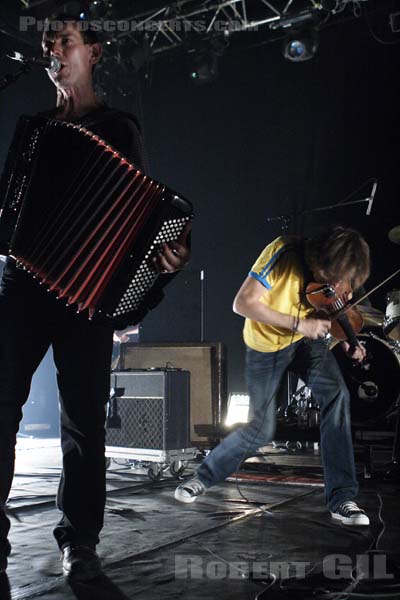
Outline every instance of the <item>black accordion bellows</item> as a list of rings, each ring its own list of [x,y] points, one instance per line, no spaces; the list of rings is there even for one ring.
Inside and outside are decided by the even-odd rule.
[[[122,322],[129,312],[129,322],[136,322],[150,296],[152,287],[159,276],[151,260],[163,242],[176,240],[192,216],[192,205],[165,186],[143,174],[100,138],[84,128],[70,123],[41,117],[20,117],[0,184],[0,196],[2,207],[0,218],[0,252],[14,257],[20,265],[60,298],[80,312],[86,311],[89,318],[102,317]]]

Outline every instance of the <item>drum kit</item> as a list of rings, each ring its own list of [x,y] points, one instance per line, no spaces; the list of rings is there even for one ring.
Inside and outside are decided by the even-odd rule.
[[[366,358],[361,364],[348,358],[336,341],[329,346],[338,363],[351,396],[351,406],[352,426],[356,429],[385,429],[389,423],[393,423],[393,419],[400,414],[400,289],[396,288],[387,293],[385,315],[381,310],[365,304],[358,304],[357,308],[362,315],[364,324],[361,332],[357,337],[366,349]],[[298,425],[309,428],[318,424],[319,418],[318,411],[308,387],[300,380],[296,380],[294,392],[292,383],[290,399],[285,408],[286,420],[296,420]],[[388,237],[393,243],[400,244],[400,225],[389,231]]]

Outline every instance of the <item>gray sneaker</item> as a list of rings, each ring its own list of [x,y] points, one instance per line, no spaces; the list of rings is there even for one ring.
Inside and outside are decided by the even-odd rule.
[[[183,483],[176,488],[174,496],[176,500],[185,503],[191,503],[195,501],[198,497],[206,492],[206,488],[200,479],[194,477]]]
[[[341,522],[346,525],[365,525],[363,526],[369,525],[370,521],[368,517],[364,511],[358,507],[358,505],[353,501],[348,500],[343,502],[336,508],[334,512],[331,512],[332,518]]]

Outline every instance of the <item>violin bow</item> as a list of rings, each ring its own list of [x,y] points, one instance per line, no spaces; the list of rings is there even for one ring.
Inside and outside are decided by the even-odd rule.
[[[360,297],[357,301],[353,302],[353,304],[350,300],[339,312],[343,314],[349,310],[353,307],[357,305],[391,279],[400,272],[400,268],[399,268],[377,285],[369,291]]]

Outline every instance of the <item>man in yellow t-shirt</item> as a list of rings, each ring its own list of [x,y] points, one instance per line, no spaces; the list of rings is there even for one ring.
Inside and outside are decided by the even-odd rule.
[[[276,239],[264,249],[252,267],[249,274],[249,282],[262,292],[259,301],[265,306],[296,318],[304,319],[313,311],[312,307],[306,302],[302,301],[303,290],[308,270],[303,263],[302,257],[303,249],[301,240],[292,236],[283,236]],[[292,332],[285,326],[268,324],[246,317],[243,334],[246,346],[260,352],[273,352],[281,349],[298,340],[303,336],[298,332]],[[261,283],[261,288],[256,282]]]
[[[244,460],[273,439],[276,422],[276,394],[288,370],[292,370],[307,383],[320,406],[321,424],[321,453],[325,478],[325,500],[334,520],[349,525],[369,525],[368,516],[353,502],[358,492],[351,433],[349,393],[334,356],[330,353],[324,340],[331,328],[330,319],[312,316],[313,310],[305,298],[305,287],[312,281],[335,285],[348,280],[355,290],[362,285],[369,275],[369,247],[360,234],[350,228],[333,227],[311,240],[305,240],[291,236],[279,237],[267,246],[254,264],[234,300],[234,312],[245,317],[244,338],[246,346],[246,376],[250,397],[249,423],[229,435],[207,456],[193,478],[181,484],[175,491],[175,499],[184,502],[193,502],[210,487],[235,472]],[[344,349],[354,360],[362,360],[366,354],[362,346],[352,346],[347,342],[342,342]]]

